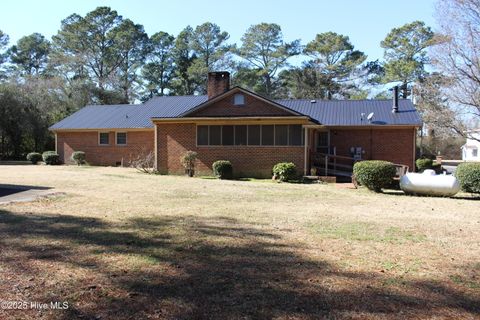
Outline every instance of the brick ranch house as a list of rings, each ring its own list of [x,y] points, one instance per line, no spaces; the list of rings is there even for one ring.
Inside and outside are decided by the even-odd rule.
[[[230,88],[229,72],[213,72],[208,74],[208,94],[204,96],[171,96],[155,97],[140,105],[99,105],[87,106],[49,128],[55,133],[56,149],[63,163],[71,163],[70,157],[73,151],[85,151],[88,163],[95,165],[127,165],[138,153],[154,152],[156,169],[162,174],[184,174],[179,158],[187,151],[192,150],[198,153],[196,172],[200,174],[210,174],[212,163],[217,160],[231,160],[236,176],[270,176],[273,164],[286,161],[295,163],[299,171],[309,176],[315,169],[317,174],[341,175],[350,171],[354,161],[365,159],[386,160],[414,168],[416,132],[421,125],[421,120],[411,100],[398,99],[398,93],[393,100],[353,100],[331,101],[303,99],[293,100],[271,100],[239,87]]]

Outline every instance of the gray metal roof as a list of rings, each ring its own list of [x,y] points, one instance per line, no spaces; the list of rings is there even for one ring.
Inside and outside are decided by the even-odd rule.
[[[208,99],[207,95],[202,95],[200,96],[171,96],[155,97],[145,102],[145,106],[152,109],[151,116],[153,118],[175,118],[182,114],[207,101]]]
[[[134,128],[153,128],[151,118],[175,118],[208,100],[207,96],[165,96],[163,97],[154,97],[143,104],[135,105],[99,105],[87,106],[50,127],[51,130],[85,129]],[[421,125],[421,120],[414,106],[410,100],[399,100],[399,113],[392,113],[392,100],[318,100],[314,103],[305,99],[297,100],[275,100],[275,102],[301,114],[309,117],[314,121],[323,125],[336,126],[383,125]],[[374,116],[372,122],[367,121],[366,116],[373,112]],[[361,116],[362,113],[366,114],[362,122]]]
[[[163,97],[155,97],[140,105],[96,105],[86,106],[73,114],[50,127],[51,130],[82,129],[98,129],[121,128],[131,129],[136,128],[154,128],[150,118],[158,117],[167,118],[174,118],[200,104],[207,100],[207,96],[165,96]]]
[[[392,106],[393,102],[391,99],[381,100],[312,100],[298,99],[296,100],[276,100],[276,102],[307,116],[321,124],[329,126],[350,126],[373,125],[422,125],[421,119],[411,100],[403,99],[399,99],[399,111],[396,113],[392,113]],[[371,122],[366,119],[368,115],[373,112],[374,116]],[[365,113],[363,121],[362,119],[362,113]]]

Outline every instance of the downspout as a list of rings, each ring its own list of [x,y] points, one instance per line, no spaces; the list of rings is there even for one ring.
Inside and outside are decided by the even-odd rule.
[[[54,133],[55,141],[55,153],[59,154],[58,153],[58,141],[57,132]]]

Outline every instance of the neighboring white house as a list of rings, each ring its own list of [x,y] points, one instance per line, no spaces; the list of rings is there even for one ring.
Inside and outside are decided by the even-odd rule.
[[[462,160],[467,161],[480,161],[480,129],[476,129],[476,130],[469,131],[468,137],[465,145],[462,146]]]

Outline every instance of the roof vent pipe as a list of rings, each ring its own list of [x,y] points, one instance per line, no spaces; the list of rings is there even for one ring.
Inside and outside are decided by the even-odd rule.
[[[392,113],[397,113],[399,110],[399,106],[398,102],[399,98],[399,90],[398,86],[395,86],[393,92],[393,100]]]

